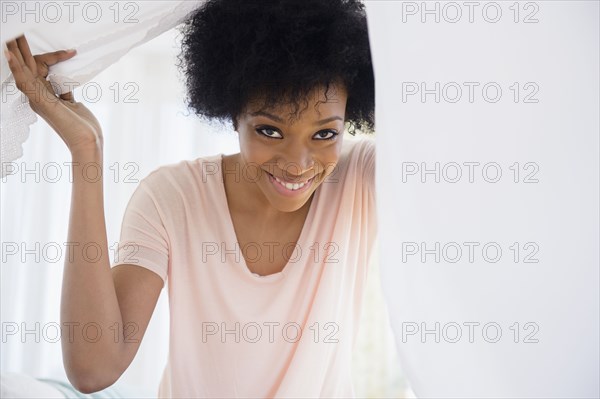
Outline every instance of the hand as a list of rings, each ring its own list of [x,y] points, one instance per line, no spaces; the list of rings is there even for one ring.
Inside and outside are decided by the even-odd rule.
[[[77,151],[94,150],[101,150],[103,145],[103,138],[101,128],[96,118],[82,103],[75,102],[72,92],[67,93],[57,96],[50,82],[46,80],[50,66],[71,58],[75,55],[75,51],[69,52],[64,50],[32,56],[28,43],[24,35],[6,43],[8,49],[5,53],[7,58],[9,67],[13,75],[18,89],[28,97],[31,108],[46,121],[59,135],[68,147],[72,154]]]

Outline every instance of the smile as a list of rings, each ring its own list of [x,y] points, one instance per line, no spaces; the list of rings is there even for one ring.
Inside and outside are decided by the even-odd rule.
[[[307,190],[311,185],[314,179],[314,177],[306,181],[293,183],[282,180],[278,178],[267,172],[269,176],[269,180],[273,185],[276,190],[280,193],[284,195],[294,195],[299,194]]]

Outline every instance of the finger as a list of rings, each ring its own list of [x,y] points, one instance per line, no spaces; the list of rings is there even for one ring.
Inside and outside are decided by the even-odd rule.
[[[24,72],[22,66],[18,61],[16,57],[13,53],[13,52],[6,48],[5,52],[5,56],[6,56],[9,67],[15,79],[15,82],[22,80]],[[8,48],[8,44],[7,42],[7,46]]]
[[[7,47],[15,58],[16,62],[17,62],[22,66],[26,65],[25,64],[22,56],[18,46],[16,40],[11,40],[6,43]]]
[[[63,100],[68,101],[73,103],[75,102],[73,93],[71,92],[66,92],[68,93],[61,94],[59,97]]]
[[[25,62],[29,69],[34,73],[37,69],[35,60],[33,57],[30,48],[24,34],[16,39],[18,47]]]
[[[30,70],[19,63],[13,53],[7,50],[6,54],[9,67],[14,77],[17,88],[27,96],[32,107],[38,113],[46,111],[55,106],[58,101],[57,97],[50,91],[51,87],[46,86],[44,81],[40,80],[32,75]]]
[[[38,75],[44,78],[48,76],[49,71],[49,67],[43,60],[41,55],[36,55],[35,54],[34,59],[36,62]]]
[[[45,63],[49,66],[53,65],[57,63],[68,59],[72,57],[76,54],[76,50],[73,49],[69,50],[62,50],[54,52],[44,54],[36,56],[39,59]]]

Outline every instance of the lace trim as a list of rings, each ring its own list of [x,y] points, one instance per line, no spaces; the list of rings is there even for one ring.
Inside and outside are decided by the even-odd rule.
[[[22,144],[28,139],[30,126],[39,119],[29,105],[28,98],[16,88],[12,74],[2,83],[1,90],[2,102],[1,106],[2,116],[0,120],[0,146],[1,178],[11,174],[13,167],[11,163],[23,156]],[[133,48],[148,41],[181,23],[198,7],[202,5],[205,1],[182,1],[165,15],[163,9],[158,16],[148,17],[148,26],[144,35],[137,39],[133,39],[131,44],[119,50],[106,54],[104,60],[95,60],[94,65],[87,65],[78,71],[72,71],[68,77],[63,73],[49,73],[47,80],[51,81],[59,94],[63,93],[75,82],[83,84],[114,63]],[[126,26],[122,29],[92,39],[77,46],[78,50],[84,50],[100,43],[109,45],[113,38],[119,38],[123,36],[123,32],[133,27]],[[8,66],[3,56],[3,66]],[[71,84],[65,86],[66,81]],[[145,32],[141,31],[140,36]]]
[[[28,98],[21,92],[17,90],[14,81],[12,77],[2,84],[2,100],[1,109],[2,117],[0,120],[0,138],[1,152],[0,156],[1,164],[1,178],[15,172],[12,162],[23,155],[22,144],[26,141],[29,136],[29,126],[38,120],[37,116],[30,106]],[[12,90],[9,92],[6,88],[11,86]]]

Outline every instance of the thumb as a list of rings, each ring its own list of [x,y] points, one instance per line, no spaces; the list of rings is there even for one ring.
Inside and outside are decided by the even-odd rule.
[[[59,97],[63,100],[68,101],[72,103],[74,103],[75,102],[73,92],[66,92],[68,93],[61,94]]]
[[[35,58],[43,62],[47,65],[50,66],[62,61],[72,58],[76,53],[76,49],[72,49],[68,50],[61,50],[53,52],[37,55]]]

